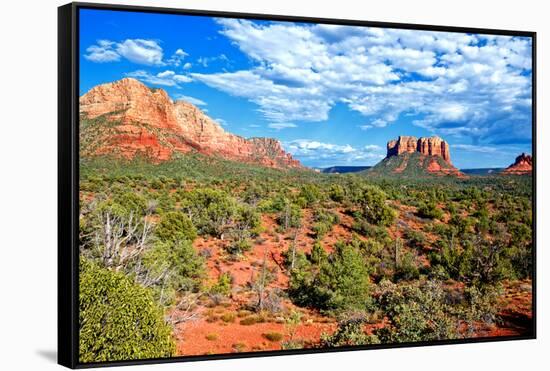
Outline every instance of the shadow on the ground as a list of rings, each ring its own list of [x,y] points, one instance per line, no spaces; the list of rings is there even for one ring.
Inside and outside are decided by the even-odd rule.
[[[51,362],[56,363],[57,363],[57,351],[55,350],[37,350],[36,353],[43,358]]]

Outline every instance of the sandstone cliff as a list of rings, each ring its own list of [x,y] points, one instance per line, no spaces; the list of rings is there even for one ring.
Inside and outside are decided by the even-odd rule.
[[[418,152],[430,156],[440,156],[447,162],[451,164],[449,146],[447,142],[438,137],[430,137],[428,138],[424,137],[418,138],[411,136],[401,136],[396,140],[392,140],[387,143],[387,157],[398,155],[405,153],[411,153]]]
[[[509,166],[509,167],[502,171],[502,174],[507,175],[524,175],[532,173],[532,169],[533,163],[532,156],[523,153],[517,157],[516,156],[515,162]]]
[[[109,125],[105,125],[105,130],[99,134],[95,131],[96,135],[92,145],[86,147],[83,152],[84,156],[112,154],[131,159],[138,154],[145,154],[154,161],[160,162],[170,159],[174,153],[185,153],[193,151],[208,155],[217,155],[226,159],[279,168],[298,168],[303,166],[289,154],[284,151],[277,140],[269,138],[256,138],[248,139],[226,132],[220,125],[191,103],[183,101],[172,101],[163,89],[151,89],[135,79],[126,78],[115,82],[99,85],[80,97],[80,112],[83,119],[90,120],[92,126],[98,122],[108,121]],[[95,128],[88,127],[80,133],[88,133]],[[81,142],[86,143],[87,138],[81,138]]]
[[[466,176],[451,164],[449,144],[439,137],[424,137],[418,138],[411,136],[400,136],[397,140],[392,140],[387,143],[387,157],[371,169],[373,173],[388,174],[400,174],[404,176],[422,176],[423,174],[434,175],[449,175],[461,177]]]

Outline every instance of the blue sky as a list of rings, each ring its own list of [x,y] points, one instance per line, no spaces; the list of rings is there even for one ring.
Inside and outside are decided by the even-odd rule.
[[[118,11],[82,9],[80,15],[80,93],[84,95],[92,86],[132,76],[148,85],[165,89],[173,99],[186,99],[204,110],[228,131],[246,137],[258,136],[279,138],[284,147],[307,166],[324,167],[338,165],[374,165],[384,157],[386,142],[400,135],[427,136],[437,135],[450,142],[452,162],[459,168],[508,166],[520,152],[531,153],[531,42],[528,38],[282,22],[274,22]]]

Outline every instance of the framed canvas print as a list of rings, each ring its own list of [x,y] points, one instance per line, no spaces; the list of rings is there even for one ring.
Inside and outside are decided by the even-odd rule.
[[[535,338],[535,32],[530,32],[125,6],[74,3],[59,7],[59,363],[72,368],[112,365],[184,361]]]

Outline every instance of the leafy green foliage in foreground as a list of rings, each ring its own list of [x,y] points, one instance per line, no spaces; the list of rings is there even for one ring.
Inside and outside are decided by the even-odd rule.
[[[81,258],[80,267],[79,314],[80,318],[79,355],[80,362],[96,362],[169,357],[175,354],[175,346],[171,333],[171,327],[165,323],[162,308],[156,304],[150,291],[136,284],[122,273],[118,273],[110,271],[86,260]]]

